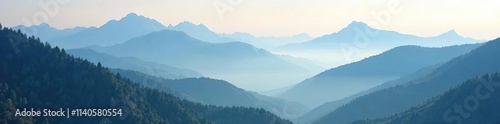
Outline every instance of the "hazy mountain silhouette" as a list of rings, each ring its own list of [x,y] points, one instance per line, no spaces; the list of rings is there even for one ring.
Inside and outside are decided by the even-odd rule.
[[[151,62],[146,62],[137,58],[133,57],[117,57],[113,56],[103,53],[96,52],[90,49],[72,49],[67,51],[67,53],[72,55],[76,57],[80,57],[94,63],[100,62],[103,66],[113,68],[117,68],[129,70],[133,70],[137,71],[151,75],[157,76],[169,79],[179,79],[193,77],[202,77],[202,74],[191,70],[186,69],[182,69],[162,64]]]
[[[216,33],[207,28],[205,25],[201,24],[196,25],[190,22],[186,21],[185,21],[173,26],[170,25],[168,28],[170,30],[181,31],[196,39],[212,43],[222,43],[233,42],[236,41],[232,39],[227,37],[222,37],[220,36]]]
[[[27,27],[23,25],[12,27],[12,29],[17,30],[22,30],[20,31],[26,34],[26,35],[31,36],[33,35],[38,37],[43,41],[51,41],[54,39],[55,39],[80,32],[87,29],[91,29],[94,27],[89,28],[79,27],[72,28],[59,30],[52,27],[46,23],[42,23],[38,25],[33,25],[29,27]]]
[[[500,93],[496,90],[500,84],[500,73],[496,73],[478,77],[476,78],[467,80],[458,87],[454,88],[439,96],[432,98],[424,103],[414,107],[404,112],[387,117],[378,119],[355,121],[359,124],[364,123],[370,124],[379,123],[397,124],[406,123],[420,124],[451,123],[463,123],[467,124],[472,123],[478,123],[487,124],[500,123],[500,118],[498,118],[500,107],[499,108],[500,100],[496,99],[500,97]]]
[[[338,32],[322,36],[306,42],[294,44],[290,44],[282,48],[285,49],[336,49],[337,47],[341,47],[341,44],[344,43],[352,44],[359,41],[360,44],[365,44],[366,41],[366,46],[361,45],[358,47],[366,47],[372,49],[388,49],[399,46],[404,45],[416,45],[430,47],[438,47],[454,45],[460,44],[464,44],[477,43],[482,41],[464,37],[459,35],[453,30],[434,37],[422,37],[406,34],[402,34],[398,32],[392,31],[383,30],[375,29],[371,27],[365,23],[361,22],[353,21],[346,27],[342,29]]]
[[[316,107],[326,102],[342,99],[343,98],[379,85],[387,81],[393,80],[417,70],[423,67],[447,61],[455,57],[466,53],[480,46],[480,44],[476,44],[472,45],[467,45],[437,48],[428,48],[416,46],[403,46],[392,49],[381,54],[364,59],[360,61],[344,65],[327,70],[315,76],[305,80],[278,96],[288,100],[300,102],[310,107]]]
[[[139,82],[145,86],[158,89],[174,95],[175,96],[191,101],[209,105],[226,106],[228,107],[233,106],[238,106],[262,108],[284,118],[293,118],[303,114],[310,110],[305,106],[295,102],[290,102],[276,98],[264,96],[254,92],[249,92],[239,88],[225,81],[207,78],[192,78],[173,80],[160,78],[151,76],[138,72],[118,69],[114,69],[114,73],[119,73],[124,77],[131,79],[132,81]]]
[[[434,37],[422,37],[391,31],[375,29],[362,22],[354,21],[338,32],[322,36],[306,42],[289,44],[279,48],[273,52],[284,54],[310,59],[318,63],[324,63],[329,66],[337,66],[349,63],[363,59],[369,56],[378,54],[398,46],[411,45],[415,45],[427,47],[441,47],[454,45],[478,43],[485,41],[468,38],[465,38],[459,35],[455,31],[451,31]],[[328,58],[323,57],[328,55]]]
[[[92,47],[94,50],[116,56],[133,56],[148,61],[169,65],[176,67],[194,70],[201,73],[206,76],[223,79],[236,84],[240,87],[266,90],[265,88],[279,87],[281,85],[294,81],[298,82],[304,78],[311,75],[308,71],[296,65],[290,63],[262,49],[255,48],[251,45],[239,42],[221,43],[207,43],[191,37],[184,33],[178,31],[164,30],[146,35],[134,38],[124,43],[107,47]]]
[[[75,34],[55,39],[49,42],[53,44],[67,49],[87,47],[92,45],[107,46],[122,43],[134,37],[145,35],[152,32],[167,29],[162,24],[152,19],[147,18],[143,16],[138,15],[134,13],[129,13],[124,17],[119,20],[112,20],[103,25],[98,28],[93,28],[79,32]]]
[[[500,39],[496,39],[487,43],[465,55],[457,57],[447,62],[435,70],[430,74],[420,79],[408,82],[404,84],[378,91],[372,93],[358,98],[326,115],[316,122],[319,123],[346,123],[361,119],[372,118],[379,118],[402,112],[410,107],[418,105],[426,100],[441,94],[453,87],[466,80],[471,78],[489,73],[500,71],[500,66],[496,63],[500,63]]]

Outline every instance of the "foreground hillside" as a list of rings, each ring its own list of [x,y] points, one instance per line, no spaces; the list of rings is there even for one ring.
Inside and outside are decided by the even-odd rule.
[[[0,27],[0,59],[0,100],[0,122],[7,123],[80,123],[86,124],[93,123],[178,123],[290,123],[262,109],[235,107],[220,107],[208,106],[181,100],[171,95],[144,87],[109,71],[107,68],[102,67],[100,63],[96,65],[87,61],[67,55],[64,50],[57,48],[51,48],[50,45],[41,43],[39,39],[32,37],[27,38],[23,33]],[[122,116],[116,117],[20,117],[14,115],[15,111],[22,108],[47,109],[72,108],[90,109],[123,109]]]
[[[500,71],[500,66],[497,65],[500,63],[500,39],[496,39],[486,43],[480,47],[464,55],[455,58],[443,64],[437,68],[431,73],[419,79],[407,82],[401,85],[374,92],[370,94],[362,96],[339,108],[328,114],[315,122],[318,123],[344,123],[351,122],[362,119],[373,118],[380,118],[402,112],[412,107],[420,104],[431,98],[442,94],[452,88],[469,79],[486,74]]]
[[[471,79],[465,82],[458,87],[452,89],[441,96],[431,99],[423,104],[401,113],[388,117],[380,119],[358,121],[354,123],[365,123],[369,124],[376,123],[384,123],[399,124],[403,123],[408,124],[426,124],[449,123],[464,123],[468,124],[470,123],[495,124],[500,123],[500,118],[496,115],[500,115],[500,102],[498,89],[500,85],[500,73],[495,73]]]

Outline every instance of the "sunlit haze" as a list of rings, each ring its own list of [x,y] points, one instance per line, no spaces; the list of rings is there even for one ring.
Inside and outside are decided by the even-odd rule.
[[[439,1],[429,0],[414,1],[410,0],[317,0],[313,1],[303,0],[176,0],[150,0],[146,1],[130,0],[59,0],[57,5],[60,11],[49,14],[47,19],[42,18],[32,19],[40,16],[36,13],[45,12],[42,2],[54,0],[41,0],[37,2],[30,0],[14,0],[0,5],[0,20],[3,25],[9,26],[38,24],[45,20],[50,25],[60,29],[78,26],[100,26],[112,19],[119,19],[132,12],[157,20],[165,25],[175,25],[183,21],[189,21],[197,24],[202,23],[214,31],[220,33],[246,32],[259,36],[289,36],[301,33],[306,33],[313,36],[320,36],[336,32],[354,20],[368,23],[377,22],[373,13],[379,13],[394,8],[401,11],[392,15],[390,20],[386,25],[374,26],[380,29],[393,30],[398,32],[423,36],[434,36],[453,29],[461,35],[478,39],[492,39],[498,36],[500,21],[500,1],[494,0],[443,0]],[[31,23],[26,23],[23,19],[27,20]],[[48,8],[53,9],[54,5]]]

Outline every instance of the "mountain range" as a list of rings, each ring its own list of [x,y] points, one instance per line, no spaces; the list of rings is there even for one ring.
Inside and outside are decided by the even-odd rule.
[[[274,52],[309,59],[321,64],[322,63],[332,66],[337,66],[350,63],[386,51],[395,47],[406,45],[415,45],[427,47],[441,47],[454,45],[469,44],[483,42],[483,40],[478,40],[461,36],[453,30],[434,37],[421,37],[413,35],[405,34],[393,31],[375,29],[363,22],[353,21],[349,25],[337,32],[319,37],[309,41],[298,43],[292,43],[279,48]],[[328,55],[328,59],[324,57]]]
[[[122,43],[132,38],[148,34],[152,32],[166,29],[167,28],[155,20],[147,18],[143,16],[138,15],[134,13],[130,13],[124,17],[119,20],[112,20],[97,28],[90,28],[71,35],[69,35],[53,39],[53,41],[48,42],[54,45],[67,49],[81,48],[94,45],[103,46],[107,46]]]
[[[248,44],[239,42],[219,43],[210,43],[201,41],[191,37],[183,32],[168,30],[163,30],[146,35],[134,38],[121,44],[105,47],[94,46],[89,48],[96,51],[119,57],[123,57],[132,56],[144,60],[186,69],[195,70],[206,76],[214,78],[223,79],[233,83],[239,87],[251,90],[266,90],[273,87],[279,87],[291,82],[297,82],[312,74],[305,69],[299,66],[286,61],[275,55],[263,49],[259,49]]]
[[[393,87],[381,90],[359,97],[349,103],[338,108],[315,122],[316,123],[347,123],[362,119],[373,118],[379,118],[398,113],[417,105],[433,97],[443,94],[450,89],[469,79],[479,76],[500,71],[500,67],[495,64],[500,62],[500,55],[498,54],[500,45],[500,39],[496,39],[486,43],[480,47],[464,55],[456,57],[440,66],[429,74],[421,78]]]
[[[0,26],[0,107],[0,122],[9,123],[106,123],[110,121],[117,123],[290,123],[287,118],[296,123],[406,123],[482,122],[499,123],[494,117],[498,100],[490,99],[479,102],[476,110],[470,112],[470,117],[456,111],[456,103],[469,104],[471,98],[466,94],[478,93],[477,86],[485,85],[484,81],[494,82],[498,80],[500,38],[487,42],[461,36],[454,30],[432,37],[424,37],[392,31],[373,28],[362,22],[354,21],[337,32],[314,38],[304,33],[289,37],[261,37],[241,32],[226,34],[216,33],[203,24],[196,24],[186,21],[166,27],[157,21],[131,12],[121,19],[111,20],[99,27],[79,27],[64,29],[56,29],[45,23],[28,27],[20,25],[11,29]],[[93,107],[104,108],[117,107],[116,104],[125,109],[129,115],[123,118],[81,118],[65,120],[58,118],[26,117],[12,116],[14,109],[21,107],[37,107],[41,108],[66,107]],[[486,87],[493,97],[497,95],[490,87]],[[269,96],[260,95],[266,91]]]

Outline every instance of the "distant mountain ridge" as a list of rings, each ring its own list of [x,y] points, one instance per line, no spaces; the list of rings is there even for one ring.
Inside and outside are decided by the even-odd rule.
[[[286,50],[288,46],[292,50],[294,47],[303,49],[316,48],[331,49],[335,47],[342,43],[350,43],[355,41],[358,42],[368,42],[367,46],[371,47],[380,48],[391,48],[402,45],[416,45],[430,47],[441,47],[445,46],[465,44],[477,43],[482,41],[463,37],[456,33],[456,31],[452,30],[437,36],[433,37],[421,37],[413,35],[398,33],[400,32],[375,29],[371,27],[367,24],[362,22],[354,21],[349,24],[349,25],[337,32],[319,37],[310,41],[296,44],[290,44],[282,48]]]
[[[289,44],[279,48],[274,52],[309,59],[319,63],[323,63],[332,66],[338,66],[360,60],[367,57],[380,53],[399,46],[410,45],[414,45],[426,47],[442,47],[456,45],[480,43],[485,41],[470,38],[466,38],[457,34],[454,30],[448,32],[434,37],[423,37],[401,33],[394,31],[376,29],[363,22],[353,21],[349,25],[337,32],[322,36],[306,42]],[[323,56],[330,56],[327,58],[321,56]]]
[[[62,37],[69,35],[75,34],[84,30],[91,29],[95,27],[88,27],[90,28],[82,27],[78,27],[66,29],[61,29],[63,30],[53,28],[53,27],[46,23],[42,23],[38,25],[34,25],[27,27],[23,25],[12,27],[12,29],[17,30],[19,30],[29,36],[30,36],[34,35],[38,37],[43,41],[51,41],[57,38]]]
[[[62,37],[58,38],[53,41],[49,42],[60,47],[68,49],[79,48],[95,45],[106,46],[122,43],[134,37],[145,35],[155,31],[159,31],[167,28],[155,20],[138,15],[134,13],[129,13],[124,17],[119,20],[113,20],[109,21],[105,24],[97,28],[94,28],[82,31],[75,34]]]

